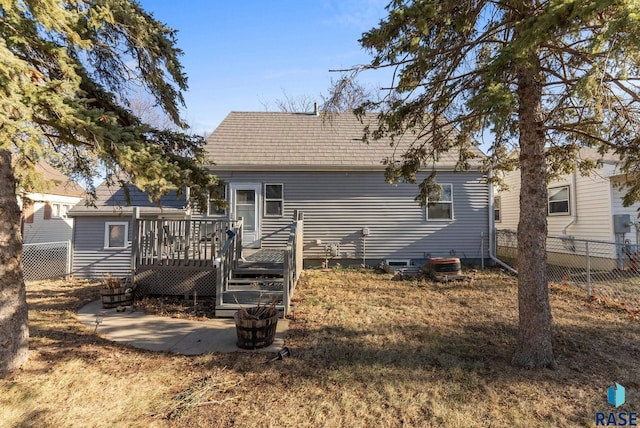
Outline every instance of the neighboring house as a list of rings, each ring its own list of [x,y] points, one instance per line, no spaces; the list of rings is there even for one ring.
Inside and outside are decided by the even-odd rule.
[[[437,163],[437,181],[443,185],[440,201],[428,208],[420,207],[414,199],[418,192],[418,184],[386,184],[382,159],[395,153],[388,140],[377,141],[366,144],[362,142],[363,124],[351,113],[337,114],[327,119],[317,114],[261,112],[231,112],[207,139],[206,149],[212,162],[211,171],[224,181],[229,208],[223,211],[209,210],[206,216],[212,218],[243,218],[244,226],[243,242],[246,247],[283,247],[288,237],[288,228],[295,209],[304,212],[304,256],[308,266],[328,259],[353,264],[365,263],[369,265],[385,260],[399,266],[424,263],[427,258],[456,256],[469,262],[490,257],[488,252],[490,220],[489,187],[480,168],[484,155],[476,149],[477,158],[471,160],[472,169],[464,172],[453,172],[458,153],[444,153]],[[403,153],[401,143],[396,155]]]
[[[68,241],[72,240],[72,232],[74,224],[73,219],[68,217],[68,211],[75,205],[84,198],[85,192],[81,187],[74,183],[66,176],[44,162],[39,162],[36,166],[36,170],[42,177],[42,181],[49,184],[48,188],[44,188],[39,192],[29,192],[18,195],[18,201],[22,211],[22,223],[23,243],[28,244],[51,242]]]
[[[637,222],[640,202],[628,207],[623,206],[622,199],[625,193],[625,174],[621,173],[618,166],[619,158],[611,154],[601,157],[594,149],[582,148],[579,154],[580,158],[597,161],[601,164],[584,176],[578,172],[566,175],[548,184],[548,215],[547,219],[549,236],[565,236],[577,238],[622,243],[626,241],[636,244],[636,229],[631,223]],[[508,191],[496,193],[494,204],[497,229],[517,230],[519,211],[520,171],[515,171],[505,175],[505,181],[509,187]]]
[[[125,191],[116,184],[110,187],[104,182],[96,190],[95,206],[76,205],[67,214],[75,220],[73,239],[73,260],[72,271],[74,276],[81,278],[90,278],[99,279],[109,274],[121,277],[129,274],[131,269],[131,243],[133,230],[133,207],[138,207],[140,211],[140,218],[153,219],[184,219],[186,214],[184,196],[179,198],[174,191],[161,199],[161,206],[149,200],[148,195],[129,184],[130,204],[126,202]]]

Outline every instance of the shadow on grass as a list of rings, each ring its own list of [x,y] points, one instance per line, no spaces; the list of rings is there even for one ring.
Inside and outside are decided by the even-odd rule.
[[[295,374],[308,378],[324,378],[329,373],[341,371],[354,380],[366,382],[373,369],[392,372],[395,376],[411,378],[423,376],[425,381],[432,379],[434,372],[447,376],[456,371],[471,373],[489,379],[499,379],[506,381],[525,378],[566,385],[567,382],[593,384],[595,378],[604,385],[614,379],[633,387],[640,386],[640,369],[636,363],[640,358],[640,347],[637,340],[629,340],[624,330],[617,327],[595,326],[588,328],[569,326],[557,326],[554,330],[554,351],[560,366],[558,370],[527,371],[513,366],[511,360],[517,337],[517,326],[498,322],[475,322],[464,325],[454,334],[445,334],[437,329],[408,323],[402,326],[393,326],[395,341],[385,341],[386,333],[384,329],[368,328],[355,330],[336,327],[310,328],[294,328],[290,330],[288,344],[294,359],[298,359]]]
[[[29,286],[27,284],[28,301],[29,311],[53,311],[78,310],[86,304],[99,298],[99,285],[95,285],[85,285],[80,288],[65,288],[67,289],[53,288],[49,289],[45,288],[40,288],[34,291],[29,290]]]

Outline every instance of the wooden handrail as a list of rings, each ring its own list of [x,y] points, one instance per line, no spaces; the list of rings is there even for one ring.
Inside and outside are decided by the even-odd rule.
[[[217,280],[216,295],[217,305],[222,305],[224,293],[228,287],[228,283],[231,271],[237,262],[237,249],[239,245],[241,248],[242,225],[242,221],[239,219],[233,229],[228,229],[234,232],[227,238],[223,247],[220,252],[217,276]]]
[[[283,295],[283,299],[284,315],[286,316],[290,308],[290,304],[302,269],[303,259],[302,249],[303,241],[303,232],[304,214],[295,209],[288,240],[284,252],[283,275],[284,280]]]

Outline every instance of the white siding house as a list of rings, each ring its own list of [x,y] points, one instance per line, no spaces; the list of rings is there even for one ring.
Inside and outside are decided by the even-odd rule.
[[[584,176],[579,173],[564,175],[548,184],[548,236],[571,236],[575,238],[613,242],[623,242],[629,239],[634,246],[636,242],[636,230],[634,226],[627,226],[628,232],[616,233],[614,226],[615,216],[628,214],[630,222],[637,222],[639,203],[623,208],[622,199],[626,191],[618,187],[626,178],[618,171],[616,157],[608,156],[601,158],[594,150],[582,149],[579,155],[596,161],[600,160],[602,164]],[[519,214],[520,171],[515,171],[505,175],[505,182],[509,187],[508,191],[497,192],[495,204],[499,209],[499,220],[496,218],[496,229],[517,230]]]
[[[18,201],[23,213],[22,218],[23,243],[28,244],[51,242],[69,241],[72,239],[73,219],[67,216],[69,210],[84,198],[85,193],[83,189],[49,165],[44,163],[36,164],[36,170],[41,174],[43,181],[48,183],[49,187],[39,192],[28,192],[19,195]]]

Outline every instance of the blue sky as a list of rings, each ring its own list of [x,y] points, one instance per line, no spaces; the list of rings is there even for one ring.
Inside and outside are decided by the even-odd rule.
[[[362,33],[374,27],[385,16],[387,0],[319,0],[315,1],[293,0],[259,1],[163,0],[141,0],[142,6],[159,20],[178,30],[178,45],[184,52],[182,63],[189,80],[189,89],[185,96],[187,108],[184,117],[196,133],[212,132],[230,111],[252,111],[277,110],[274,101],[286,97],[310,97],[320,102],[320,94],[327,92],[331,79],[340,75],[328,71],[368,62],[370,56],[357,44]],[[382,75],[374,74],[360,78],[362,83],[374,87],[389,86]]]

